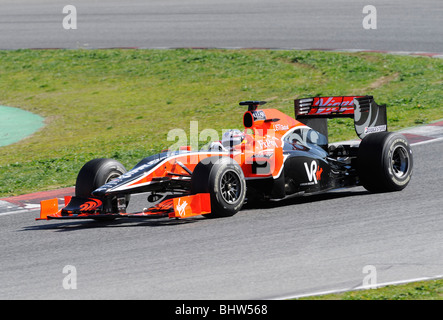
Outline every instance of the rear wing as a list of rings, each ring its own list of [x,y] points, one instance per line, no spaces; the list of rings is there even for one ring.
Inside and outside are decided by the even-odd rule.
[[[335,97],[316,97],[300,99],[296,99],[294,107],[295,111],[295,118],[301,122],[327,136],[327,119],[332,118],[353,118],[355,130],[358,136],[362,139],[368,134],[378,132],[387,131],[387,124],[386,105],[380,105],[376,104],[372,96],[337,96]]]

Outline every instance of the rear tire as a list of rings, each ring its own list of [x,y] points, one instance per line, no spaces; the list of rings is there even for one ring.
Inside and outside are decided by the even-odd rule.
[[[404,136],[398,133],[392,132],[381,132],[367,135],[362,141],[359,147],[357,159],[358,163],[358,172],[361,184],[369,191],[374,192],[382,192],[399,191],[405,188],[408,184],[411,178],[413,166],[413,161],[412,152],[408,142]]]
[[[226,157],[210,157],[198,163],[193,172],[191,182],[191,194],[204,193],[209,193],[211,201],[211,213],[202,216],[209,218],[227,217],[235,215],[242,207],[245,199],[246,191],[246,184],[243,172],[237,162],[230,158]]]

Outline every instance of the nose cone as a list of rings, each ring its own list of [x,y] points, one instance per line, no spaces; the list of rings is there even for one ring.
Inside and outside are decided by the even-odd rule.
[[[115,189],[126,184],[128,179],[124,176],[128,175],[126,174],[123,175],[105,184],[92,192],[93,197],[103,197],[111,193]]]
[[[107,183],[93,191],[92,195],[96,197],[103,197],[112,194],[128,194],[132,192],[135,188],[140,187],[134,184],[138,180],[145,178],[155,167],[157,165],[166,158],[166,155],[153,155],[155,156],[148,157],[144,159],[132,169],[119,177]]]

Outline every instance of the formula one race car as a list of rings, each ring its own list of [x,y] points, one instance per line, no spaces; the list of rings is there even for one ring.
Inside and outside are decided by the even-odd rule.
[[[145,158],[128,172],[119,161],[108,159],[95,159],[88,162],[81,168],[76,181],[75,197],[65,197],[65,207],[59,210],[57,199],[42,201],[40,219],[79,219],[88,218],[103,220],[127,217],[148,218],[183,218],[199,215],[210,217],[225,217],[235,215],[247,201],[284,199],[288,197],[317,193],[344,187],[363,186],[371,192],[401,191],[410,181],[413,165],[412,153],[407,140],[401,134],[387,131],[386,106],[376,104],[372,96],[343,96],[339,97],[316,97],[295,100],[295,119],[275,109],[261,109],[265,101],[244,101],[239,104],[248,108],[243,117],[245,131],[231,130],[224,134],[222,140],[213,142],[205,150],[193,151],[187,146],[174,151],[167,151]],[[360,143],[328,144],[327,119],[339,117],[352,118]],[[131,194],[147,193],[147,201],[150,205],[139,212],[126,213]]]

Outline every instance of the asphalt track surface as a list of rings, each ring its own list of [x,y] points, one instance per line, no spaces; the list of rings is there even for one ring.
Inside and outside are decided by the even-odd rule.
[[[443,270],[442,239],[443,227],[443,161],[443,140],[413,146],[415,166],[412,180],[405,190],[393,193],[371,194],[359,187],[330,193],[325,195],[304,197],[271,204],[264,208],[248,206],[233,217],[213,220],[200,217],[183,220],[119,220],[107,223],[91,221],[34,221],[39,212],[32,211],[16,214],[0,214],[0,299],[260,299],[267,299],[361,286],[365,276],[364,267],[370,265],[376,267],[377,283],[381,283],[441,275]],[[75,266],[77,273],[77,288],[68,290],[63,287],[64,278],[69,275],[62,270],[67,265]]]
[[[441,23],[443,4],[442,0],[372,0],[339,0],[335,1],[315,0],[148,0],[119,1],[115,0],[74,0],[70,1],[48,0],[0,0],[0,49],[39,48],[97,48],[120,47],[161,48],[179,47],[258,48],[289,48],[308,49],[315,48],[338,49],[359,49],[401,51],[443,52],[443,29]],[[364,18],[363,7],[369,4],[374,5],[377,11],[377,30],[364,30],[362,23]],[[64,30],[62,22],[67,15],[62,12],[64,6],[70,4],[77,8],[77,30]]]

